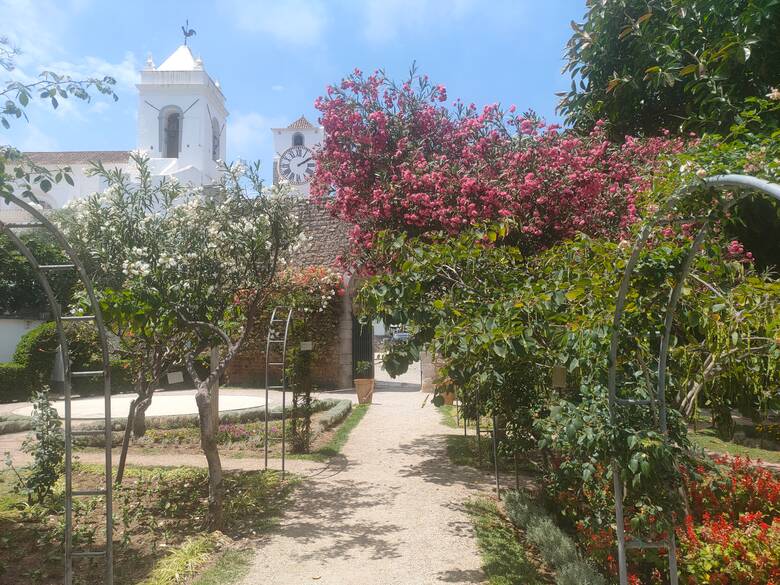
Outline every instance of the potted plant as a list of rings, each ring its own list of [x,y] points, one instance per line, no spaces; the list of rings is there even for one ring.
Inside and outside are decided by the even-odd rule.
[[[371,404],[374,387],[374,380],[372,376],[372,364],[368,361],[358,361],[355,365],[355,375],[354,384],[359,404]]]

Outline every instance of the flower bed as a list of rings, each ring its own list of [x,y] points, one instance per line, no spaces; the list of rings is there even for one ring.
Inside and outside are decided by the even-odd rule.
[[[682,526],[677,527],[679,563],[683,584],[714,583],[721,585],[780,585],[780,478],[767,469],[754,464],[747,458],[718,456],[701,462],[694,475],[687,475],[685,484],[689,509]],[[609,483],[604,483],[603,497],[575,497],[566,490],[554,501],[561,518],[579,518],[575,525],[578,543],[606,574],[615,576],[617,572],[615,534],[611,526],[598,523],[598,519],[611,513],[612,498]],[[634,584],[663,584],[668,582],[665,553],[653,551],[629,551],[630,582]],[[626,532],[636,534],[637,528],[653,529],[657,519],[651,515],[635,516],[635,510],[626,510]]]

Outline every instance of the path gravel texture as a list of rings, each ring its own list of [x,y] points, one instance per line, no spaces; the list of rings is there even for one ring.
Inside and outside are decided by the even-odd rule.
[[[255,560],[243,585],[299,585],[311,583],[323,585],[389,585],[472,584],[485,582],[471,524],[464,508],[465,501],[477,492],[490,492],[490,478],[473,469],[451,465],[446,453],[446,435],[457,431],[442,425],[439,411],[430,404],[422,405],[427,395],[419,393],[419,385],[379,382],[374,395],[374,403],[351,435],[340,456],[332,460],[328,469],[306,479],[297,490],[276,531],[257,543]]]

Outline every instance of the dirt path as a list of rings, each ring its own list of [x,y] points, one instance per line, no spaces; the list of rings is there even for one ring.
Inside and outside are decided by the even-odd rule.
[[[292,507],[286,511],[277,531],[258,543],[255,561],[243,585],[299,585],[309,583],[324,585],[425,585],[437,583],[477,584],[485,582],[469,519],[462,504],[473,493],[490,490],[490,478],[472,469],[453,466],[447,458],[445,434],[455,432],[441,424],[439,412],[430,405],[421,408],[424,396],[418,392],[419,386],[382,383],[374,397],[374,404],[351,435],[340,456],[331,462],[330,472],[307,480],[295,493]]]

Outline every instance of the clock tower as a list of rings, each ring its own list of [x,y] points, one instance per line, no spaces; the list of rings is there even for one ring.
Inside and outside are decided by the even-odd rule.
[[[286,128],[276,128],[272,129],[274,139],[273,180],[276,185],[282,180],[288,181],[294,192],[302,196],[308,197],[311,180],[315,171],[314,152],[320,146],[324,137],[324,131],[322,127],[315,126],[302,116]]]
[[[141,74],[141,80],[137,86],[139,94],[138,109],[138,139],[137,148],[149,156],[152,174],[175,177],[181,181],[198,185],[207,185],[217,181],[219,173],[216,160],[225,160],[225,132],[228,113],[225,107],[225,98],[218,83],[213,80],[205,70],[202,60],[193,56],[189,46],[183,44],[157,67],[150,56]]]

